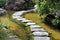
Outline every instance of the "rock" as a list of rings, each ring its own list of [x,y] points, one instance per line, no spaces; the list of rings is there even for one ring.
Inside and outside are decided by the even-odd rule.
[[[60,17],[60,11],[59,9],[56,13],[57,14],[55,15]]]
[[[34,40],[50,40],[50,37],[34,37]]]
[[[13,0],[8,0],[5,6],[5,9],[10,10],[25,10],[29,9],[33,7],[33,2],[30,0],[17,0],[11,1]],[[28,6],[28,4],[29,4],[29,5]]]
[[[48,36],[50,35],[46,32],[33,32],[33,35],[38,36]]]
[[[1,8],[0,9],[0,16],[4,15],[7,11]]]

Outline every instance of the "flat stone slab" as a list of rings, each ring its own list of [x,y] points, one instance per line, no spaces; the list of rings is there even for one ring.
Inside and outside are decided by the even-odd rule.
[[[17,12],[16,12],[12,15],[22,15],[24,13],[21,11]]]
[[[32,29],[30,30],[34,32],[41,31],[39,32],[43,32],[47,31],[42,28],[38,28],[40,29],[33,28],[35,29]]]
[[[30,28],[31,30],[34,29],[42,29],[39,27],[33,27],[35,28]]]
[[[31,20],[23,20],[20,22],[31,22]]]
[[[7,30],[4,26],[3,31],[3,32],[7,33],[7,35],[6,40],[20,40],[20,38],[19,38],[15,35],[12,33],[11,32],[8,28]]]
[[[20,40],[22,39],[16,38],[9,38],[6,40]]]
[[[33,35],[44,36],[48,36],[50,35],[46,32],[33,32]]]
[[[21,15],[26,13],[27,12],[29,11],[18,11],[13,14],[14,15]]]
[[[37,25],[30,25],[30,28],[41,28],[41,26]]]
[[[15,37],[16,38],[18,37],[15,35],[11,35],[8,37],[13,38]]]
[[[16,20],[23,21],[21,20],[26,20],[26,18],[20,18],[22,19],[18,19]]]
[[[18,17],[17,19],[22,19],[22,17]]]
[[[31,25],[35,25],[37,23],[26,23],[27,26]]]
[[[21,17],[19,16],[13,16],[12,15],[13,19]]]
[[[3,30],[4,32],[9,33],[11,31],[5,28],[3,28]]]
[[[7,39],[10,40],[19,40],[21,39],[17,37],[19,36],[14,35],[11,33],[10,32]]]
[[[50,40],[50,37],[34,37],[34,40]]]

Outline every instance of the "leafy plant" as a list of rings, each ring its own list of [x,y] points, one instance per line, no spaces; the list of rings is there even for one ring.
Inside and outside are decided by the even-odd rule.
[[[52,20],[53,25],[56,25],[60,23],[60,18],[58,17],[56,17],[56,18]]]
[[[44,15],[43,14],[45,11],[46,6],[47,7],[46,3],[47,5],[47,1],[44,0],[44,1],[37,0],[36,3],[35,8],[40,15]]]
[[[6,36],[6,33],[2,31],[0,33],[0,40],[5,40]]]
[[[7,32],[6,34],[2,29],[4,26],[5,28],[5,24],[0,23],[0,40],[5,40]]]
[[[0,0],[0,7],[5,6],[6,0]]]
[[[60,25],[60,5],[59,7],[60,3],[60,0],[39,0],[35,1],[37,0],[34,1],[36,5],[35,6],[36,11],[38,12],[40,16],[46,15],[47,13],[47,16],[43,18],[43,21],[50,25],[54,25],[55,26],[55,25],[59,27],[55,27],[57,28],[60,28],[59,25]]]
[[[35,0],[35,5],[36,3],[35,8],[40,15],[43,15],[44,13],[49,14],[49,13],[54,14],[55,14],[55,13],[59,8],[58,7],[60,2],[58,1],[60,0],[56,1],[58,0]]]

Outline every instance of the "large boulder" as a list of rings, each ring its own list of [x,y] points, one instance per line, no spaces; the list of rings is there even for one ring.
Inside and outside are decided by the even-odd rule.
[[[0,16],[4,15],[7,11],[1,8],[0,9]]]
[[[5,6],[5,9],[9,10],[13,9],[11,10],[24,10],[29,9],[33,7],[33,2],[30,0],[16,0],[14,1],[10,0],[9,2],[8,0]]]

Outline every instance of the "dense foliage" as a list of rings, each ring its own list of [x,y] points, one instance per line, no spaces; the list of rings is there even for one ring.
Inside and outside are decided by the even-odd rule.
[[[39,14],[40,12],[40,15],[44,13],[53,13],[53,14],[59,9],[59,5],[60,1],[58,0],[59,1],[55,0],[35,0],[36,5],[35,6],[35,7],[38,12]]]
[[[35,4],[35,9],[36,9],[40,16],[42,16],[46,14],[48,15],[44,18],[44,22],[48,24],[51,25],[52,25],[56,28],[60,29],[59,25],[60,27],[60,0],[36,0],[34,1],[36,5]],[[48,23],[48,22],[49,22],[50,23]]]
[[[0,0],[0,7],[3,7],[5,5],[6,1],[7,0]]]
[[[5,40],[6,36],[6,33],[2,31],[0,33],[0,40]]]
[[[3,27],[7,26],[6,25],[0,22],[0,40],[6,40],[4,39],[8,36],[6,36],[7,32],[6,34],[4,30],[3,32]]]

